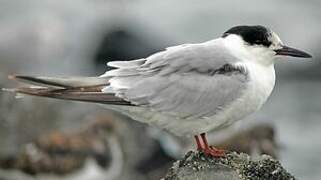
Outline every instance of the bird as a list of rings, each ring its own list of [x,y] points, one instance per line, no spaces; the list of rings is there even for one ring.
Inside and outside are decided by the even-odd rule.
[[[225,155],[225,151],[209,145],[206,137],[206,133],[224,128],[238,121],[259,110],[269,97],[275,85],[275,75],[274,62],[282,56],[289,56],[301,58],[311,58],[311,55],[303,51],[285,45],[276,33],[263,25],[239,25],[229,29],[219,37],[205,42],[185,44],[170,47],[144,58],[127,61],[111,61],[106,64],[112,69],[97,77],[57,77],[9,75],[9,79],[14,79],[27,82],[33,86],[20,87],[7,90],[23,94],[70,100],[91,102],[103,104],[108,108],[129,116],[135,120],[161,128],[180,136],[194,137],[198,151],[202,151],[209,156],[220,157]]]

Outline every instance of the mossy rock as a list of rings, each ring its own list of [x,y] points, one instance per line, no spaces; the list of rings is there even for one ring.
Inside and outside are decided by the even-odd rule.
[[[203,152],[195,152],[189,151],[182,160],[175,162],[166,175],[162,180],[293,180],[297,179],[290,174],[281,166],[280,162],[267,155],[262,155],[259,159],[255,160],[251,159],[249,155],[242,153],[241,154],[234,152],[227,152],[226,156],[217,158],[205,155]]]

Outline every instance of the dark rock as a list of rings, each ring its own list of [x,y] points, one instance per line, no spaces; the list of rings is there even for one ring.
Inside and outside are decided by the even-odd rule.
[[[99,71],[101,75],[106,69],[111,67],[106,67],[106,63],[109,61],[118,61],[131,60],[135,59],[144,58],[152,54],[162,50],[169,46],[160,42],[160,37],[145,37],[148,35],[139,31],[134,27],[120,27],[113,30],[107,31],[103,38],[101,43],[94,54],[94,62],[96,65],[96,72]]]
[[[284,169],[278,161],[273,159],[267,155],[263,155],[257,160],[252,160],[248,155],[243,153],[239,154],[235,152],[227,152],[225,157],[215,158],[208,156],[201,152],[195,152],[189,151],[182,160],[175,162],[166,175],[162,180],[194,180],[196,179],[201,180],[216,179],[239,180],[294,180],[295,178]]]

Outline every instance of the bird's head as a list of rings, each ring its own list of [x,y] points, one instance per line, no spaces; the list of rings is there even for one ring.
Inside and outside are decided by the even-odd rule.
[[[223,34],[222,37],[225,43],[231,50],[231,51],[235,52],[237,56],[247,60],[254,60],[263,63],[269,64],[273,63],[275,58],[279,56],[289,56],[305,58],[311,58],[312,56],[307,53],[297,49],[289,47],[283,44],[278,35],[269,29],[263,26],[237,26],[230,29]]]

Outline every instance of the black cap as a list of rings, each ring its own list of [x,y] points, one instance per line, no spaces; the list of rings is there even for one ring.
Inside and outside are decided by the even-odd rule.
[[[245,42],[249,43],[251,45],[262,45],[268,47],[273,43],[269,40],[269,38],[271,35],[271,31],[267,28],[266,27],[257,25],[258,26],[236,26],[232,28],[225,32],[222,36],[223,38],[228,36],[230,34],[235,34],[241,36]]]

